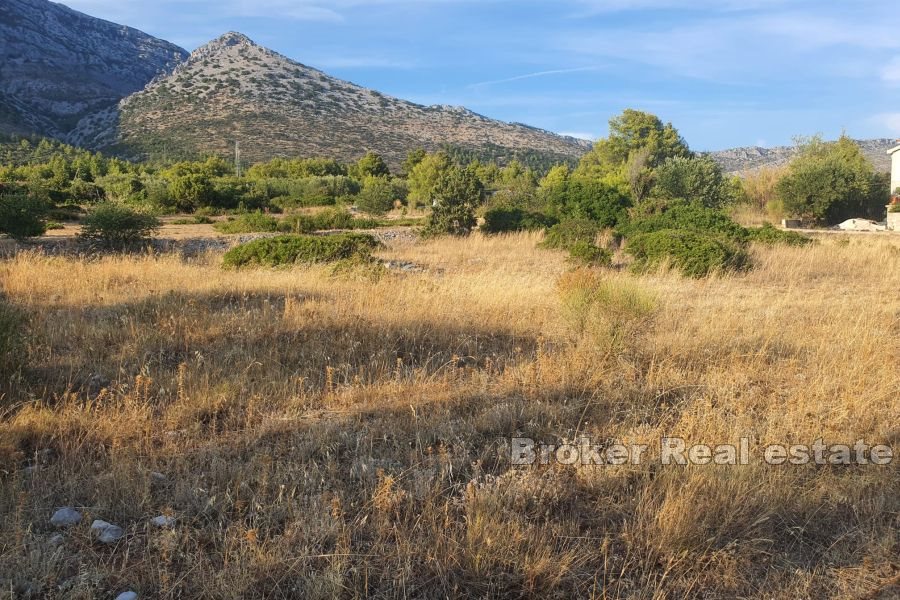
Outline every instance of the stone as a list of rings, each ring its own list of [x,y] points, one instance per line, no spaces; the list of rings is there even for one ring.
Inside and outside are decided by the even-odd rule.
[[[175,526],[176,520],[174,517],[164,515],[160,515],[151,519],[151,523],[155,526],[161,528],[171,528]]]
[[[90,527],[91,531],[97,540],[105,544],[115,543],[124,536],[124,532],[122,528],[116,525],[100,520],[95,520]]]
[[[62,545],[65,541],[65,536],[60,533],[56,533],[49,538],[48,543],[52,546],[56,547]]]
[[[50,523],[56,527],[68,527],[76,524],[80,522],[82,518],[81,513],[71,507],[64,507],[59,509],[51,516]]]
[[[167,477],[162,473],[154,471],[150,473],[150,477],[154,482],[159,483],[164,483],[167,481]]]
[[[130,590],[121,593],[117,595],[115,600],[137,600],[139,595],[135,592]]]

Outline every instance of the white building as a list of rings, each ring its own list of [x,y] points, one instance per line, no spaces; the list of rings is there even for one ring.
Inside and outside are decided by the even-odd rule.
[[[891,167],[891,180],[890,189],[892,197],[897,193],[898,188],[900,188],[900,144],[886,152],[891,156],[892,169]],[[900,231],[900,212],[892,212],[890,205],[888,208],[886,223],[888,230]]]
[[[899,187],[900,189],[900,145],[896,146],[887,151],[887,154],[891,156],[892,165],[891,174],[891,183],[890,192],[893,196]]]

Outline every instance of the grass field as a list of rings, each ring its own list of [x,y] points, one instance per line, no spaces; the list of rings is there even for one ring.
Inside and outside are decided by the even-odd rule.
[[[385,259],[421,264],[423,273],[332,273],[326,266],[278,270],[222,270],[217,254],[186,262],[175,256],[50,257],[27,251],[0,263],[0,292],[28,316],[26,365],[5,383],[0,417],[0,597],[109,598],[128,588],[147,598],[897,598],[900,590],[900,458],[889,465],[766,465],[758,456],[766,444],[854,443],[859,439],[900,449],[900,237],[830,236],[807,248],[754,248],[755,271],[692,281],[664,271],[639,277],[623,271],[574,271],[561,254],[537,249],[538,235],[400,242],[378,253]],[[620,466],[511,466],[508,439],[517,436],[552,442],[583,435],[599,441],[648,443],[648,461]],[[751,464],[735,466],[661,465],[655,454],[666,435],[711,445],[750,440]],[[76,506],[85,518],[54,544],[50,515],[58,506]],[[123,526],[126,536],[110,547],[92,541],[87,527],[95,517]],[[148,521],[159,514],[177,518],[173,529],[155,529]]]

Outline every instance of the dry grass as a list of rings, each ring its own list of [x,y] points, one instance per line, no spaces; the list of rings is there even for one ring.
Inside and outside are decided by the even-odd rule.
[[[758,268],[748,275],[689,280],[665,272],[639,277],[618,273],[569,272],[563,256],[535,249],[534,235],[409,243],[384,251],[385,258],[424,264],[426,273],[388,275],[378,280],[330,275],[325,268],[225,272],[214,255],[190,263],[173,256],[105,257],[88,261],[23,253],[0,264],[1,292],[29,315],[27,367],[7,384],[0,425],[0,596],[105,598],[131,587],[147,598],[363,598],[527,597],[556,598],[890,598],[898,593],[900,481],[897,464],[877,466],[662,466],[654,461],[619,467],[511,467],[503,440],[518,434],[551,442],[578,434],[657,446],[666,434],[715,445],[749,437],[754,451],[768,443],[854,442],[858,439],[900,447],[900,244],[896,238],[830,236],[812,248],[754,249]],[[49,545],[51,511],[67,504],[87,513],[61,547]],[[85,525],[94,517],[121,524],[128,536],[113,548],[91,544]],[[159,514],[174,514],[179,524],[171,531],[152,529],[147,520]]]

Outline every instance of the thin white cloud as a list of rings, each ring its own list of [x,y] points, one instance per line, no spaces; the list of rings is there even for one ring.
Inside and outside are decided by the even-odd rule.
[[[403,70],[416,68],[418,63],[414,61],[370,56],[339,56],[333,55],[318,58],[314,57],[304,59],[307,63],[320,69],[367,69],[371,68],[384,69],[398,69]]]
[[[573,68],[549,70],[541,71],[500,79],[480,82],[468,85],[471,88],[476,88],[537,78],[582,72],[593,71],[597,70],[597,67],[580,67]]]

